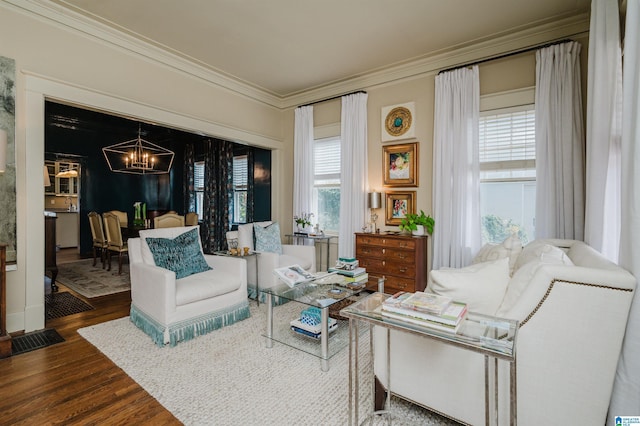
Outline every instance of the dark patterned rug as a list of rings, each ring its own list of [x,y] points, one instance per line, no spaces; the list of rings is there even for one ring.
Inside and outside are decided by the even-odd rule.
[[[55,292],[57,293],[45,294],[45,311],[47,320],[58,318],[95,309],[92,306],[68,292]]]
[[[64,342],[65,340],[58,333],[55,329],[45,329],[18,336],[12,338],[12,356],[42,348],[58,343]]]
[[[58,265],[59,269],[57,280],[61,283],[87,298],[97,297],[130,290],[130,283],[129,266],[126,262],[123,264],[122,273],[118,275],[118,264],[117,259],[112,259],[112,267],[111,272],[101,268],[101,262],[97,262],[96,267],[92,266],[93,260],[89,259],[76,262]]]

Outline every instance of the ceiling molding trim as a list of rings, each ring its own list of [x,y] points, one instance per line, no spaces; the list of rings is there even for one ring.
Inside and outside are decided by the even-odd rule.
[[[73,30],[80,36],[116,47],[126,52],[134,54],[197,78],[231,92],[276,108],[281,108],[282,98],[263,89],[249,83],[199,64],[194,60],[173,53],[166,48],[159,47],[122,32],[51,2],[44,0],[4,0],[20,11],[45,22],[67,30]]]
[[[359,90],[382,87],[402,81],[418,78],[461,64],[472,62],[515,51],[532,46],[589,32],[589,17],[586,13],[542,24],[534,27],[474,43],[449,49],[426,56],[344,79],[289,95],[280,96],[242,80],[199,64],[194,61],[132,36],[46,0],[4,0],[4,2],[40,20],[67,30],[74,30],[80,35],[115,47],[199,79],[227,91],[280,110],[285,110],[324,99]]]
[[[289,96],[285,98],[283,108],[292,108],[318,100],[357,90],[370,90],[377,87],[382,87],[402,81],[419,78],[429,74],[434,74],[443,69],[492,57],[557,40],[588,34],[589,28],[589,14],[583,14],[539,26],[470,45],[442,52],[417,60],[390,67],[309,90]]]
[[[272,149],[283,149],[283,141],[268,136],[190,115],[116,96],[63,81],[54,79],[31,72],[22,70],[21,72],[26,76],[26,88],[27,92],[42,94],[46,99],[109,114],[159,125],[205,136],[215,137],[242,144]]]

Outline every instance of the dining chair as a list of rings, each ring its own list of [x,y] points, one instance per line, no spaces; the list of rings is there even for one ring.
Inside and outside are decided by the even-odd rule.
[[[100,252],[100,256],[103,270],[105,268],[107,241],[103,225],[103,220],[97,212],[93,211],[88,214],[90,225],[93,241],[93,266],[97,265],[96,264],[97,254],[98,249]]]
[[[128,228],[128,213],[124,211],[114,210],[112,210],[108,212],[114,214],[118,217],[121,229],[122,228]]]
[[[118,259],[119,265],[118,274],[121,274],[122,270],[122,259],[124,254],[128,255],[128,245],[126,241],[123,241],[120,221],[117,215],[110,212],[105,212],[103,215],[104,224],[107,237],[107,260],[108,266],[107,270],[111,271],[111,253],[113,252],[118,253]]]
[[[154,228],[185,227],[185,217],[174,213],[168,213],[154,218]]]
[[[198,224],[198,214],[194,212],[187,212],[185,216],[185,226],[197,226]]]

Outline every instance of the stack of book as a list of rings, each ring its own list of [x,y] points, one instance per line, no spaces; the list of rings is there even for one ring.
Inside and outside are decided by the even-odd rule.
[[[314,307],[310,307],[302,311],[299,318],[290,321],[291,330],[299,334],[316,339],[320,339],[322,334],[321,331],[321,313],[319,309]],[[333,332],[337,327],[337,320],[333,318],[328,318],[328,329],[329,333]]]
[[[450,297],[421,292],[410,293],[406,292],[399,292],[385,300],[382,305],[382,314],[393,319],[405,321],[414,324],[430,327],[442,331],[456,333],[467,313],[467,303],[452,301]]]
[[[339,258],[335,266],[328,269],[328,273],[336,273],[344,276],[344,285],[349,288],[354,289],[360,289],[365,287],[368,280],[368,274],[365,268],[359,266],[358,260],[353,258]]]

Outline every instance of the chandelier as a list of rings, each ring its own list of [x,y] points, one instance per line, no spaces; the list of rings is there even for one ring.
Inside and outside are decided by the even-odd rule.
[[[120,173],[139,174],[164,174],[170,171],[174,157],[174,152],[145,140],[141,138],[141,129],[139,125],[138,136],[136,139],[130,140],[102,148],[103,153],[111,171]]]

